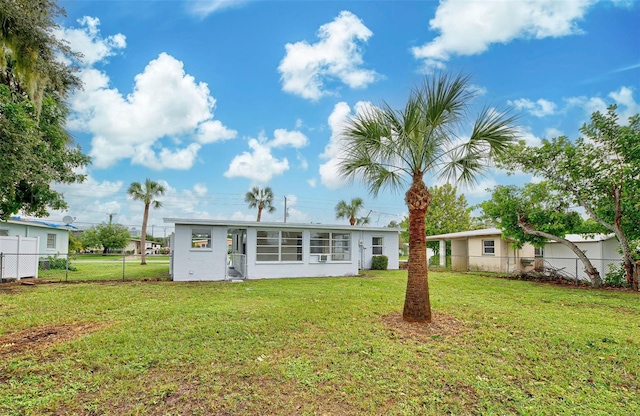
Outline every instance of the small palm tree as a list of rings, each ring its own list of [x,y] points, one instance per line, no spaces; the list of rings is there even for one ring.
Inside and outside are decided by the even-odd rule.
[[[141,265],[146,265],[146,234],[149,211],[149,207],[152,205],[155,210],[162,206],[161,202],[155,199],[156,197],[164,195],[165,189],[162,185],[147,178],[143,186],[140,182],[133,182],[128,189],[127,193],[135,200],[143,201],[145,205],[143,219],[141,234]]]
[[[360,198],[353,198],[349,204],[343,200],[339,201],[335,208],[336,219],[348,219],[351,226],[362,223],[368,223],[368,217],[366,220],[362,218],[357,218],[358,211],[363,207],[363,200]]]
[[[262,213],[262,211],[266,209],[268,213],[273,213],[276,209],[273,204],[274,195],[271,188],[267,187],[263,189],[255,186],[245,194],[245,202],[249,203],[249,208],[258,208],[257,220],[255,221],[260,222]]]
[[[425,215],[432,199],[423,179],[425,174],[430,173],[445,179],[471,183],[488,167],[491,159],[504,153],[516,138],[516,128],[512,126],[515,117],[487,108],[482,110],[473,124],[469,136],[465,138],[457,136],[460,127],[467,119],[471,99],[477,95],[469,86],[469,77],[461,74],[456,76],[441,74],[426,80],[422,86],[414,90],[404,108],[396,111],[384,102],[381,108],[373,107],[351,118],[343,131],[345,148],[339,167],[343,178],[352,180],[357,177],[367,184],[372,195],[376,196],[383,187],[395,190],[406,189],[405,202],[409,211],[409,251],[408,277],[403,314],[404,321],[431,322],[431,315],[426,258]]]

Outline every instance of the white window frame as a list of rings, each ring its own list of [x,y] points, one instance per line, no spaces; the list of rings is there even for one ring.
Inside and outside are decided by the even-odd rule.
[[[54,233],[48,233],[47,236],[47,249],[56,249],[57,237],[58,236]]]
[[[322,262],[339,262],[346,263],[351,262],[352,254],[352,236],[350,232],[315,231],[311,233],[309,249],[309,255],[317,257],[317,261]],[[319,241],[323,244],[318,244]]]
[[[540,258],[544,257],[544,248],[542,247],[535,247],[534,250],[534,257],[536,258]]]
[[[190,227],[190,250],[195,251],[212,251],[213,249],[212,240],[213,232],[212,228],[208,227]],[[200,244],[201,240],[206,242],[203,246],[196,245],[196,241]]]
[[[304,247],[303,234],[302,230],[278,229],[258,229],[256,232],[256,263],[303,263],[303,251]],[[271,251],[261,253],[261,249],[271,248]],[[295,244],[290,243],[295,239]],[[261,233],[266,233],[262,237]]]
[[[371,250],[372,256],[383,255],[384,255],[384,237],[382,236],[372,236],[371,245]],[[380,243],[376,245],[376,242]]]
[[[493,239],[489,240],[482,240],[482,255],[487,256],[495,256],[496,245],[495,240],[496,239]],[[487,245],[486,243],[491,243],[491,245]],[[492,249],[489,253],[488,249]]]

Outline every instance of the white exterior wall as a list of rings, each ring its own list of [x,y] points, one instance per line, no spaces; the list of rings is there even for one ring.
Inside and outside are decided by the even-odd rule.
[[[32,225],[27,223],[20,223],[6,222],[4,223],[0,222],[0,229],[8,230],[8,236],[13,236],[32,237],[39,238],[39,246],[37,251],[39,255],[44,256],[53,255],[67,255],[68,251],[68,246],[69,240],[68,231],[64,229],[48,228],[50,227]],[[56,234],[56,241],[55,248],[47,248],[47,234]]]
[[[610,238],[603,241],[593,241],[579,242],[575,243],[578,248],[583,251],[598,271],[603,280],[605,275],[610,269],[611,264],[616,265],[622,263],[622,256],[617,251],[619,244],[615,238]],[[588,275],[585,273],[583,264],[571,249],[562,244],[554,242],[548,242],[544,247],[543,255],[545,262],[549,265],[573,276],[577,276],[579,280],[589,281]]]
[[[256,261],[256,251],[257,229],[277,230],[277,227],[256,224],[246,228],[247,241],[246,248],[246,278],[251,279],[276,278],[341,276],[358,275],[359,265],[370,269],[372,261],[372,253],[371,246],[373,237],[383,237],[382,254],[388,257],[388,269],[399,269],[398,230],[380,231],[376,230],[368,231],[341,229],[310,229],[286,227],[281,229],[288,231],[302,231],[302,261],[278,262]],[[171,268],[173,280],[180,281],[225,280],[227,268],[227,233],[230,228],[243,228],[238,226],[176,224],[175,233],[172,238],[172,256],[173,262]],[[310,253],[310,242],[311,232],[322,232],[351,233],[351,261],[320,261],[319,255]],[[208,249],[191,249],[191,228],[212,228],[212,247]]]
[[[172,240],[173,248],[172,253],[173,258],[172,271],[173,280],[178,281],[209,281],[224,280],[226,275],[227,233],[227,227],[210,226],[202,225],[176,225],[175,232]],[[192,228],[210,228],[212,232],[211,248],[205,249],[197,249],[191,248],[191,232]]]

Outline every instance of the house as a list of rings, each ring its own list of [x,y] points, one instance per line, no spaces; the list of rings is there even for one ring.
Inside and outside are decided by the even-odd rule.
[[[370,269],[373,255],[387,255],[389,269],[398,269],[398,234],[401,229],[357,226],[312,224],[277,223],[165,218],[165,222],[175,224],[175,230],[171,237],[171,260],[170,273],[175,281],[223,280],[239,278],[250,279],[292,277],[317,277],[324,276],[357,275],[359,269]]]
[[[513,247],[512,241],[503,238],[501,230],[494,228],[427,236],[427,241],[440,241],[440,253],[444,253],[446,249],[446,241],[451,241],[451,265],[453,270],[460,271],[485,271],[505,273],[511,273],[517,271],[528,271],[534,268],[535,249],[531,244],[525,243],[521,249]],[[440,256],[440,266],[445,267],[445,256]]]
[[[68,254],[69,236],[69,230],[77,228],[71,225],[62,225],[35,219],[28,219],[17,216],[13,216],[5,222],[0,222],[0,237],[6,236],[13,237],[17,236],[26,237],[35,237],[39,238],[39,244],[37,252],[40,256],[59,255],[64,256]]]
[[[591,235],[567,234],[564,238],[573,243],[584,253],[598,271],[603,279],[610,270],[613,265],[619,265],[623,262],[621,254],[618,251],[619,243],[614,234],[601,234]],[[579,280],[590,281],[584,270],[584,265],[570,248],[560,243],[553,241],[549,241],[544,245],[542,254],[545,262],[545,266],[554,268],[558,270],[562,273]]]
[[[34,219],[28,219],[13,215],[9,220],[0,223],[0,279],[19,279],[27,277],[38,277],[38,264],[40,259],[56,255],[66,256],[68,252],[69,229],[75,227],[68,225],[61,225]]]
[[[135,255],[141,255],[141,239],[131,239],[123,250],[127,253],[132,253]],[[160,249],[162,246],[162,244],[154,241],[145,241],[146,251],[146,255],[153,254],[159,254]]]

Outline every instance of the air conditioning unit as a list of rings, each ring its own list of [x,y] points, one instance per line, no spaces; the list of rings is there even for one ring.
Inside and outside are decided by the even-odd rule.
[[[319,262],[326,262],[328,258],[329,257],[325,254],[321,254],[320,256],[319,254]]]

